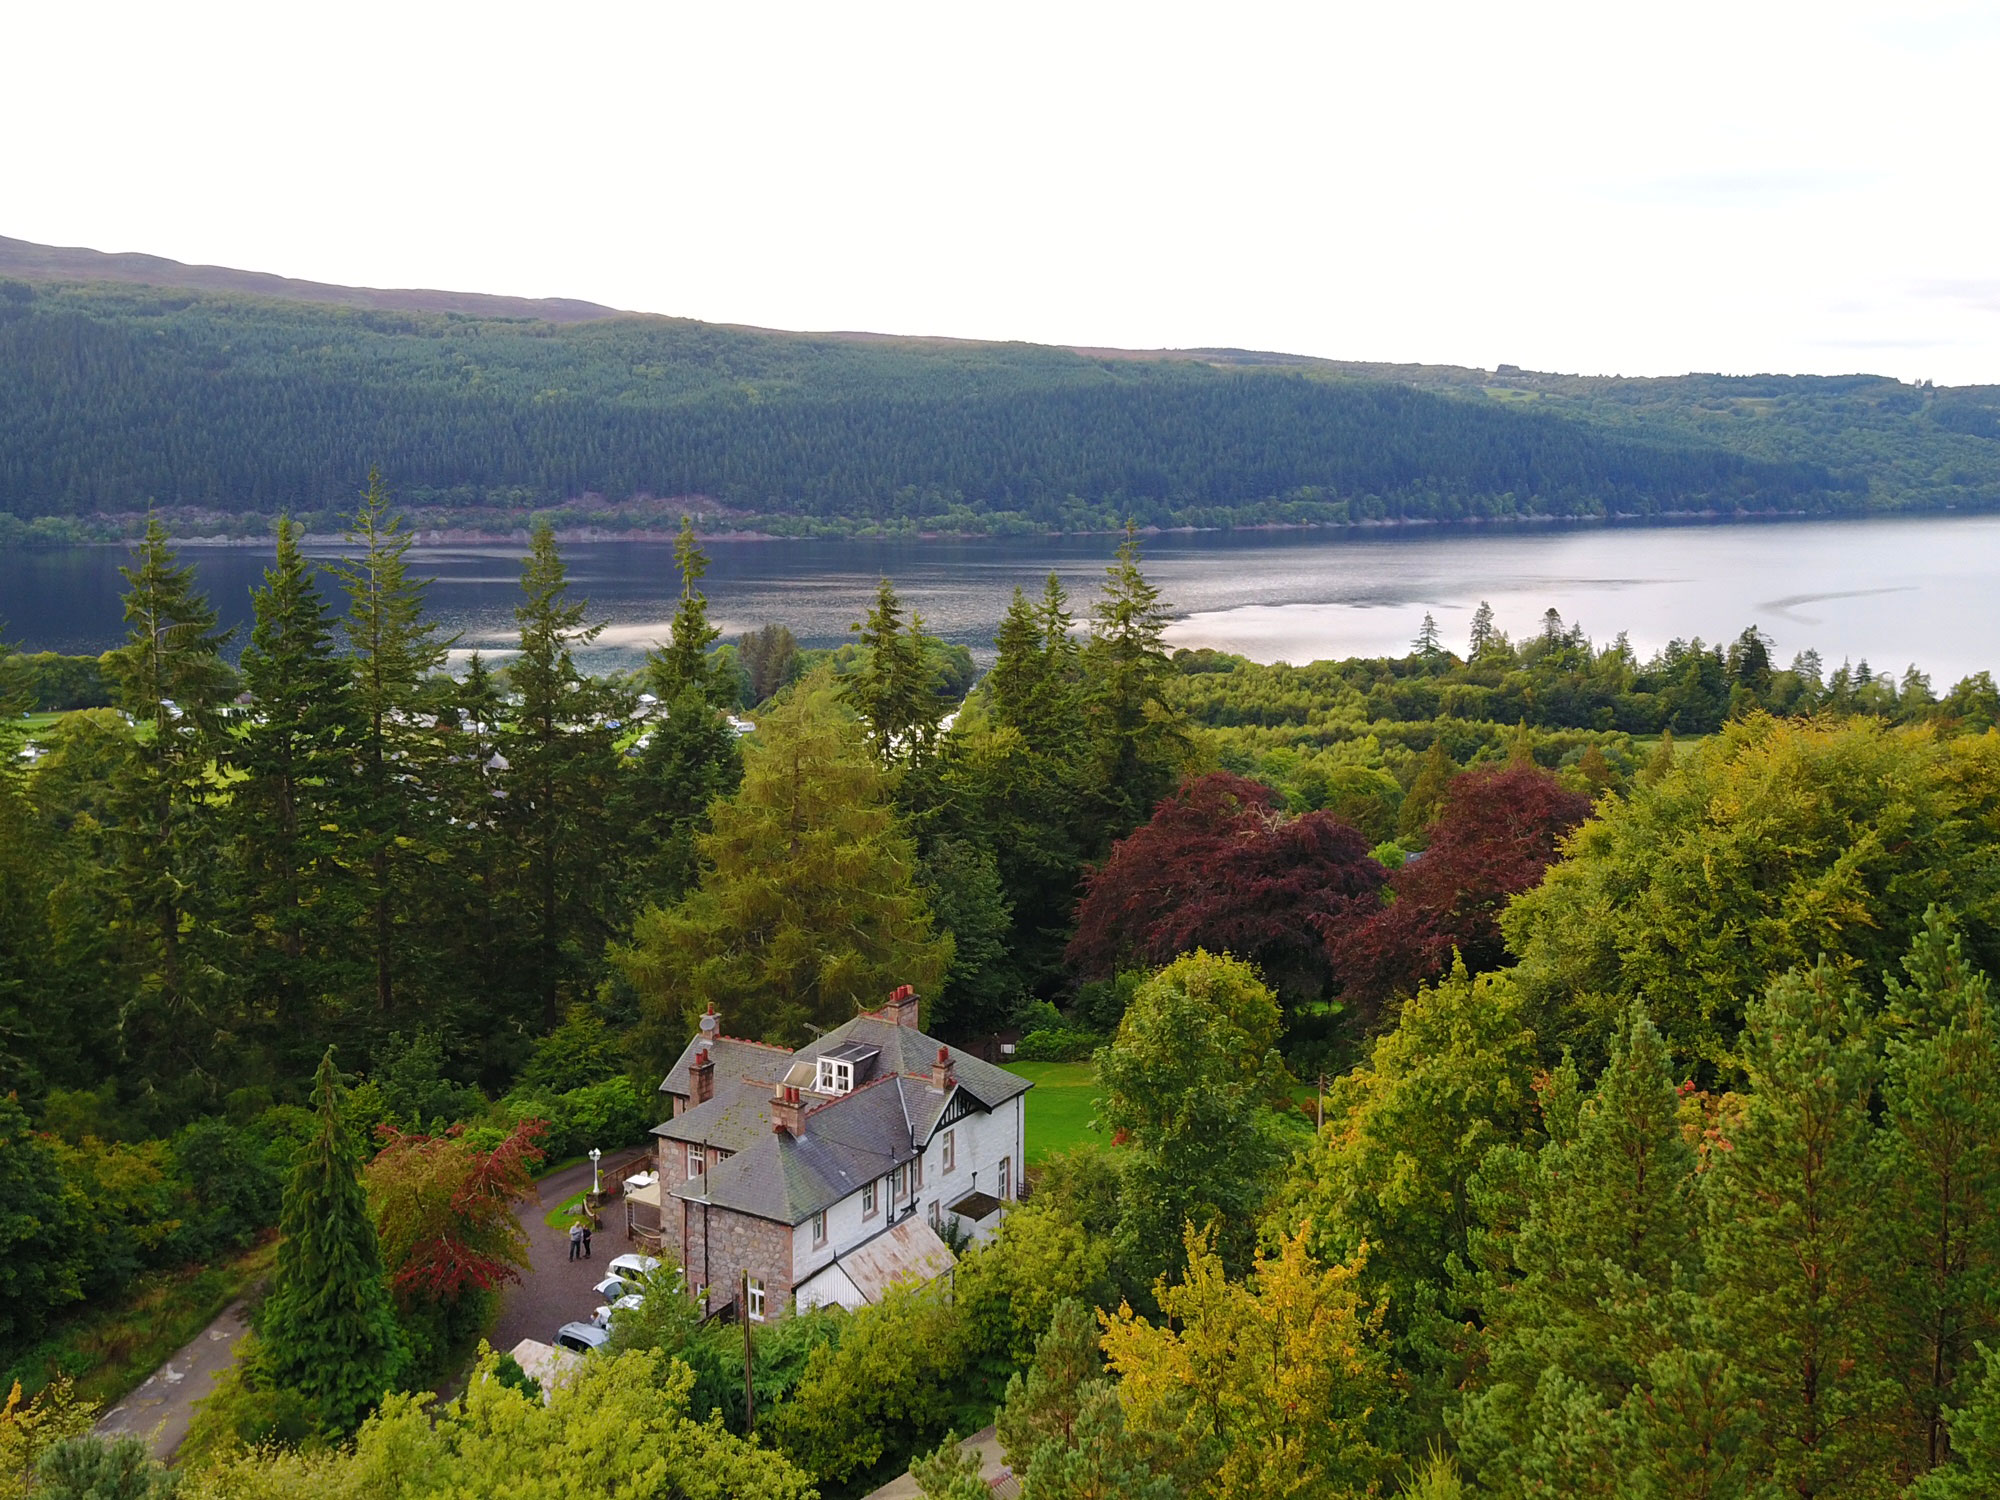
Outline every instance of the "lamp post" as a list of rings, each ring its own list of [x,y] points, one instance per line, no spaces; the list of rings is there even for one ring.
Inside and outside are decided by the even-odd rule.
[[[593,1165],[593,1197],[601,1194],[601,1183],[599,1177],[599,1162],[602,1154],[599,1149],[593,1148],[587,1153]]]

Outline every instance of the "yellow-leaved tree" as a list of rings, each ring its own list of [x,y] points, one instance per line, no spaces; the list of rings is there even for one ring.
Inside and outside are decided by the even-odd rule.
[[[1188,1230],[1186,1271],[1175,1284],[1162,1283],[1156,1294],[1167,1322],[1156,1326],[1125,1305],[1104,1320],[1102,1345],[1114,1375],[1128,1430],[1183,1456],[1175,1466],[1183,1491],[1224,1500],[1326,1500],[1364,1491],[1388,1475],[1394,1460],[1376,1440],[1394,1391],[1385,1355],[1381,1308],[1369,1306],[1357,1286],[1365,1250],[1343,1265],[1321,1266],[1307,1251],[1308,1228],[1302,1225],[1270,1254],[1260,1252],[1247,1279],[1231,1281],[1214,1246],[1212,1230]]]

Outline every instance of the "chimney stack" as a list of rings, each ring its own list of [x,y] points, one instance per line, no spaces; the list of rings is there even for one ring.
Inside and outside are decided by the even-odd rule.
[[[688,1068],[690,1107],[695,1107],[709,1101],[714,1096],[714,1063],[712,1055],[712,1040],[705,1035],[696,1048]]]
[[[919,1025],[919,998],[911,985],[905,984],[893,991],[879,1014],[884,1019],[896,1025],[916,1029]]]
[[[780,1086],[772,1098],[770,1108],[774,1132],[799,1137],[803,1132],[803,1117],[805,1110],[799,1088],[791,1086]]]
[[[932,1066],[930,1077],[930,1088],[943,1093],[949,1093],[955,1086],[955,1065],[948,1047],[940,1045],[937,1057]]]

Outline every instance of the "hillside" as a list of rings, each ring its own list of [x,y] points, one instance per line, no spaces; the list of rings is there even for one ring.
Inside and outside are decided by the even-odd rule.
[[[282,508],[332,525],[373,463],[427,523],[503,531],[550,507],[567,523],[651,528],[695,508],[709,528],[780,531],[1097,529],[1130,517],[1158,526],[1754,511],[1811,513],[2000,502],[2000,390],[1934,390],[1876,377],[1626,380],[1343,363],[1237,350],[1119,351],[843,334],[794,334],[611,312],[589,304],[327,287],[246,273],[0,241],[0,512],[56,537],[113,528],[151,502],[210,529],[258,531]]]

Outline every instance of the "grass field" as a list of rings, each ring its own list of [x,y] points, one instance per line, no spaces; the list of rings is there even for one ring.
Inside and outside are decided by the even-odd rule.
[[[1087,1129],[1093,1113],[1096,1090],[1093,1065],[1089,1062],[1057,1063],[1020,1062],[1007,1064],[1009,1070],[1031,1080],[1036,1086],[1026,1099],[1026,1163],[1033,1168],[1051,1155],[1088,1142],[1101,1142],[1106,1138]]]

